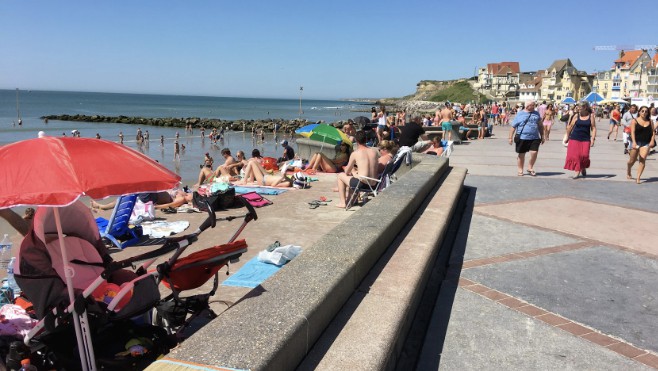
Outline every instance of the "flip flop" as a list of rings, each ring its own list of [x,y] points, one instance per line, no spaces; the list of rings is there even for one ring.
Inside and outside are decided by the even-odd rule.
[[[523,172],[519,172],[518,171],[517,176],[523,176],[524,175]]]
[[[534,176],[532,177],[536,176],[536,173],[534,169],[530,170],[527,171],[529,175]]]

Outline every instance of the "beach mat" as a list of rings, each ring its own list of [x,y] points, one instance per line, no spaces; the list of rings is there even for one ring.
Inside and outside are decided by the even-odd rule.
[[[223,286],[235,286],[240,287],[255,288],[283,267],[259,261],[257,256],[250,260],[241,268],[222,283]]]
[[[262,195],[278,195],[287,191],[287,189],[283,189],[274,187],[252,186],[234,186],[236,194],[242,194],[252,192],[256,192]]]

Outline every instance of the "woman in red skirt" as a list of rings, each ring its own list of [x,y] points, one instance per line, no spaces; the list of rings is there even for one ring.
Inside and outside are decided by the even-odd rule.
[[[570,170],[574,171],[573,179],[577,178],[582,174],[583,178],[587,175],[586,170],[590,165],[590,147],[594,146],[596,135],[595,115],[592,114],[592,111],[588,103],[582,102],[578,113],[571,118],[567,129],[569,136],[569,141],[567,149],[567,154],[564,169]]]

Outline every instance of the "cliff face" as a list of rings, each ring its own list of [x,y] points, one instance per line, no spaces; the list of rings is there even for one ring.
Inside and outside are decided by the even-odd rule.
[[[445,89],[451,87],[457,83],[464,81],[468,81],[465,79],[461,79],[457,80],[450,80],[446,81],[432,80],[424,80],[417,83],[416,93],[412,96],[407,99],[413,100],[428,100],[432,97],[436,95],[440,91]]]

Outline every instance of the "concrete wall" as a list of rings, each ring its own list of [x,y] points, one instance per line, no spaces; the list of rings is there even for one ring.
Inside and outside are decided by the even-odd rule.
[[[190,363],[237,369],[264,370],[289,370],[298,366],[335,316],[355,291],[362,281],[420,206],[449,170],[447,159],[433,156],[417,155],[414,160],[419,162],[396,182],[326,235],[283,269],[202,329],[162,360],[150,366],[151,370],[175,370],[195,369],[184,364]]]

